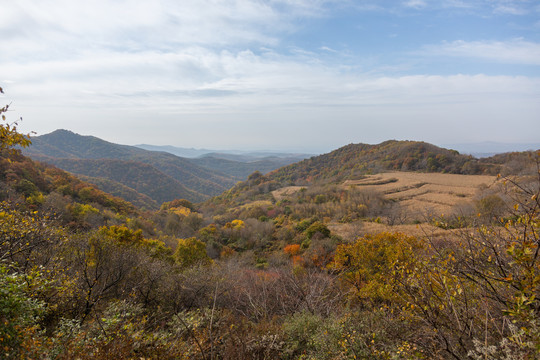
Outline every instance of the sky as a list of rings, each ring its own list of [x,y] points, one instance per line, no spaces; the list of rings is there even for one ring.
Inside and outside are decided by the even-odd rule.
[[[355,0],[0,0],[0,85],[4,90],[0,104],[10,104],[8,122],[23,117],[18,129],[42,135],[60,128],[122,144],[147,144],[216,149],[269,150],[323,153],[350,143],[378,143],[389,139],[425,141],[436,144],[484,142],[538,143],[540,131],[540,3],[536,0]]]

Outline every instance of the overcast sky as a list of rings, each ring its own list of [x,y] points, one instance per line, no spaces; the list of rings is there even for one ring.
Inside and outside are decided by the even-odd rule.
[[[299,0],[0,0],[0,38],[3,44],[0,59],[0,84],[6,93],[0,103],[12,103],[8,120],[23,116],[20,129],[41,135],[62,128],[124,144],[149,144],[218,149],[271,149],[289,151],[326,152],[349,143],[376,143],[389,139],[422,140],[437,144],[485,141],[538,143],[540,131],[540,3],[536,0],[411,0],[407,1]]]

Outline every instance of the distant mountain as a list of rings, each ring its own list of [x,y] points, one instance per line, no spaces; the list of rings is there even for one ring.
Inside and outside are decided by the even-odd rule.
[[[166,152],[178,156],[188,158],[193,158],[197,157],[202,156],[209,153],[215,152],[215,150],[202,149],[186,148],[178,147],[167,145],[163,146],[144,144],[139,144],[134,147],[150,151],[155,151]]]
[[[264,174],[279,168],[302,160],[312,155],[305,154],[297,154],[262,151],[249,152],[237,150],[221,151],[217,152],[213,150],[186,148],[182,148],[171,146],[159,146],[143,144],[144,145],[135,145],[139,148],[148,150],[165,152],[180,156],[188,157],[193,164],[228,175],[239,181],[244,180],[253,172],[258,171]]]
[[[34,159],[47,162],[75,173],[93,177],[101,177],[118,182],[152,198],[157,202],[168,201],[178,197],[183,197],[191,201],[199,201],[227,190],[237,181],[231,176],[201,167],[183,158],[168,153],[150,151],[131,146],[114,144],[92,136],[82,136],[66,130],[58,130],[52,133],[32,138],[32,144],[29,148],[23,149],[23,153]]]
[[[232,161],[249,162],[274,158],[284,159],[287,158],[301,160],[314,155],[313,154],[291,153],[286,153],[271,151],[253,151],[231,150],[213,150],[203,149],[185,148],[166,145],[164,146],[141,144],[134,146],[139,148],[151,151],[158,151],[167,152],[182,157],[190,158],[211,157],[230,160]]]
[[[211,155],[208,154],[198,158],[190,159],[194,164],[207,168],[215,170],[232,176],[239,180],[244,180],[251,174],[256,171],[258,171],[264,174],[284,166],[303,160],[305,157],[300,155],[296,156],[293,155],[288,157],[267,157],[259,159],[254,158],[248,155],[237,155],[216,153]],[[236,158],[242,158],[242,161],[234,160]],[[253,159],[249,161],[245,159]]]
[[[443,144],[443,147],[459,151],[460,153],[469,154],[479,158],[490,157],[497,154],[512,152],[520,152],[540,149],[540,143],[512,143],[490,142],[480,142],[478,143]]]

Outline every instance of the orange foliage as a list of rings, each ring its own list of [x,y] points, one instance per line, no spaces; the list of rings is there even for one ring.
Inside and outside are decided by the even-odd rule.
[[[228,258],[232,256],[236,253],[233,249],[227,246],[223,246],[223,247],[220,253],[220,258]]]
[[[298,244],[289,244],[291,245],[287,245],[283,250],[283,251],[291,256],[293,256],[298,255],[298,254],[300,250],[300,245]]]
[[[304,266],[305,264],[305,260],[302,256],[298,255],[296,255],[292,257],[292,261],[294,266]]]

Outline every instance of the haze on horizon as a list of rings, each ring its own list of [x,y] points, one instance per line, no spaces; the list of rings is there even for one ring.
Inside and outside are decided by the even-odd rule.
[[[397,1],[307,0],[230,0],[136,1],[22,0],[2,2],[0,24],[4,50],[0,62],[0,84],[6,93],[0,99],[0,103],[11,103],[10,120],[23,116],[20,130],[45,134],[60,128],[122,144],[147,144],[216,149],[277,150],[322,153],[350,143],[376,143],[390,139],[420,140],[440,144],[492,141],[510,143],[537,143],[540,127],[540,4],[531,0],[419,0]]]

